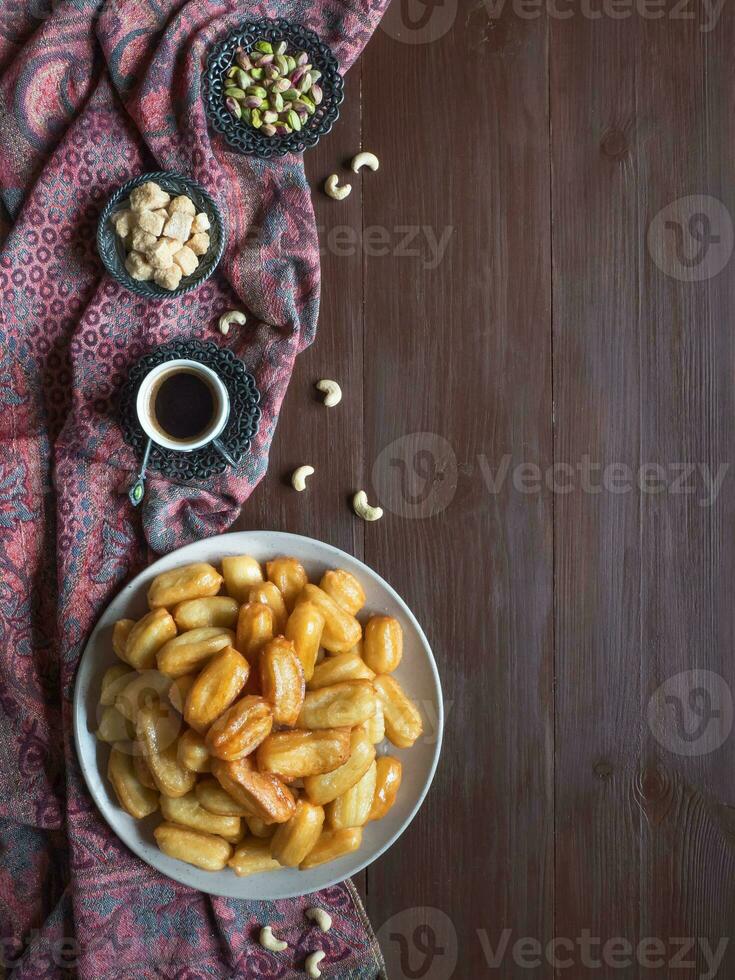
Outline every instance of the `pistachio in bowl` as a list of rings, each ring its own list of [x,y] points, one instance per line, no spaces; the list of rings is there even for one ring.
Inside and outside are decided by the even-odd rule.
[[[299,131],[323,100],[323,90],[319,83],[323,74],[310,63],[308,52],[289,49],[287,40],[272,42],[260,38],[248,53],[240,46],[236,51],[235,62],[226,72],[223,93],[226,109],[238,119],[242,119],[267,137],[287,135]]]

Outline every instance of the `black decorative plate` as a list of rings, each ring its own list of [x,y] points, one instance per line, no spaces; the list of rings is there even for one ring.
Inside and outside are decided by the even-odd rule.
[[[251,154],[266,158],[300,152],[316,144],[320,138],[331,130],[339,114],[339,108],[344,98],[344,87],[337,61],[329,47],[311,30],[288,20],[266,18],[241,24],[214,46],[208,57],[204,77],[204,96],[206,113],[213,126],[233,148],[244,154]],[[235,118],[224,105],[223,80],[225,72],[232,66],[237,48],[249,52],[259,39],[271,41],[287,41],[289,49],[306,51],[313,66],[323,73],[320,83],[324,93],[323,100],[301,130],[287,135],[267,137],[248,123]]]
[[[111,198],[100,215],[97,230],[97,249],[106,269],[115,280],[131,291],[146,298],[161,300],[178,297],[196,288],[212,275],[221,259],[226,241],[226,232],[222,214],[216,202],[202,186],[187,177],[172,171],[144,173],[132,179],[120,187]],[[173,196],[185,194],[191,198],[198,210],[206,213],[210,222],[210,246],[206,254],[200,257],[199,265],[192,274],[182,277],[180,284],[175,290],[168,290],[151,281],[135,280],[127,271],[125,265],[126,255],[123,243],[110,222],[110,218],[121,208],[133,189],[148,181],[156,182],[164,190]]]
[[[199,361],[216,371],[227,388],[230,399],[230,415],[226,426],[219,438],[230,455],[240,464],[258,430],[261,413],[259,406],[260,396],[253,378],[243,363],[233,352],[214,343],[191,340],[174,342],[160,346],[140,359],[132,368],[120,394],[119,414],[125,437],[141,460],[148,440],[138,422],[135,407],[137,393],[143,379],[151,369],[166,361],[183,358]],[[224,472],[229,465],[211,444],[191,452],[184,452],[167,449],[154,444],[149,457],[148,469],[177,481],[205,481]]]

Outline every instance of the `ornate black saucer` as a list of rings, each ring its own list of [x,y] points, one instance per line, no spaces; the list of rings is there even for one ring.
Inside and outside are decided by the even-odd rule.
[[[231,351],[212,342],[189,340],[164,344],[142,357],[132,368],[120,394],[119,415],[125,438],[142,460],[142,478],[147,468],[173,480],[205,482],[222,473],[231,465],[238,465],[246,455],[258,430],[261,413],[259,406],[260,397],[254,379],[240,359]],[[139,424],[136,413],[136,396],[141,383],[150,370],[164,362],[184,358],[198,361],[214,370],[224,383],[230,397],[230,412],[228,421],[218,440],[219,448],[212,443],[191,452],[176,451],[151,443]],[[143,498],[143,480],[140,476],[130,491],[130,501],[137,505]]]
[[[281,18],[247,21],[234,28],[213,46],[208,56],[204,77],[204,96],[205,110],[212,125],[236,151],[268,158],[289,153],[298,153],[317,144],[321,137],[330,132],[339,114],[339,108],[344,99],[344,85],[337,61],[330,48],[314,32],[300,24]],[[313,66],[322,73],[320,82],[324,95],[323,100],[300,130],[289,135],[267,137],[248,123],[237,119],[225,108],[224,97],[225,73],[233,64],[238,49],[250,52],[257,40],[286,41],[291,50],[306,51]]]

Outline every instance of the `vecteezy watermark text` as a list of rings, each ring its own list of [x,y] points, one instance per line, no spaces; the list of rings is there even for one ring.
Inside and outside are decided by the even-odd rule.
[[[730,941],[729,937],[641,937],[634,940],[623,936],[600,937],[588,928],[582,928],[577,936],[558,936],[542,939],[526,935],[517,935],[507,927],[498,932],[476,927],[472,933],[472,941],[480,944],[473,952],[481,955],[486,967],[475,971],[473,977],[514,976],[522,970],[537,971],[548,966],[565,976],[576,977],[581,971],[612,970],[629,971],[623,976],[642,976],[644,970],[665,971],[669,977],[686,974],[699,980],[713,980],[717,977]],[[465,975],[455,922],[444,910],[431,906],[408,907],[392,916],[376,931],[391,980],[458,980]],[[463,950],[467,956],[467,944],[465,939]],[[478,956],[473,954],[472,960],[478,963]]]
[[[563,23],[577,17],[592,21],[623,21],[636,17],[646,21],[667,21],[697,24],[700,33],[711,33],[718,25],[726,0],[478,0],[476,9],[483,10],[490,23],[514,17],[522,21],[530,21],[543,17]],[[410,45],[432,44],[440,39],[452,28],[459,10],[458,0],[395,0],[388,8],[380,26],[382,30],[395,40]]]
[[[643,969],[694,970],[697,966],[697,951],[701,952],[708,969],[698,974],[699,980],[712,980],[716,977],[729,943],[729,937],[720,938],[715,949],[707,937],[675,937],[665,941],[656,937],[644,937],[634,943],[629,938],[618,936],[605,939],[593,935],[590,929],[582,929],[578,938],[556,937],[544,943],[534,937],[521,937],[511,944],[514,932],[506,927],[493,945],[487,930],[476,930],[489,969],[499,969],[509,952],[516,966],[531,970],[539,968],[545,960],[554,970],[566,970],[581,966],[589,970],[608,969],[626,970],[636,966]]]
[[[594,21],[605,19],[612,20],[625,20],[637,16],[644,20],[696,21],[701,15],[700,32],[710,33],[717,25],[726,0],[483,0],[483,5],[490,21],[499,19],[505,10],[510,9],[519,19],[532,20],[544,15],[553,20],[564,21],[576,17]]]
[[[333,255],[339,257],[348,257],[359,254],[369,257],[411,258],[420,259],[423,269],[434,270],[439,266],[445,254],[454,230],[453,226],[436,229],[429,225],[397,225],[391,228],[385,226],[373,225],[360,229],[347,225],[339,225],[328,228],[318,227],[321,255]]]
[[[438,268],[445,256],[455,230],[454,226],[448,225],[440,228],[429,225],[401,224],[390,226],[378,224],[359,227],[347,224],[330,226],[317,225],[320,257],[333,256],[339,258],[362,256],[369,258],[407,259],[417,261],[423,270],[434,270]],[[263,248],[283,257],[297,254],[303,243],[294,229],[287,228],[275,235],[272,227],[252,224],[241,244],[241,251],[250,251],[257,257]]]
[[[41,929],[33,928],[22,939],[14,936],[0,937],[0,966],[8,970],[20,965],[26,950],[30,948],[34,948],[36,955],[50,960],[52,964],[61,970],[71,970],[77,966],[81,952],[80,945],[74,937],[50,938],[45,937]]]
[[[384,447],[375,459],[371,475],[372,484],[381,506],[399,516],[415,519],[434,517],[450,506],[461,482],[481,480],[487,492],[493,496],[510,491],[524,495],[581,493],[589,495],[638,493],[644,495],[688,496],[700,507],[712,507],[717,500],[730,469],[731,463],[681,462],[641,462],[636,465],[624,462],[602,462],[585,453],[577,462],[559,461],[542,465],[535,461],[516,461],[510,452],[496,458],[482,452],[460,465],[452,444],[439,433],[415,432],[397,438]]]
[[[699,668],[693,668],[670,677],[653,692],[647,705],[646,716],[650,730],[661,746],[673,754],[690,757],[706,755],[722,746],[731,734],[735,720],[735,709],[731,687],[723,676],[712,671]]]
[[[578,491],[594,495],[602,493],[625,494],[638,490],[642,494],[697,495],[697,501],[701,507],[711,506],[716,500],[729,469],[730,463],[720,463],[715,473],[707,463],[667,463],[647,462],[634,466],[624,462],[611,462],[604,464],[584,454],[576,464],[568,462],[556,462],[544,468],[534,462],[523,462],[511,467],[511,454],[505,454],[494,468],[487,457],[481,454],[477,460],[487,489],[494,495],[500,492],[509,476],[516,491],[522,494],[534,495],[546,490],[556,494],[566,494]]]
[[[735,242],[735,231],[731,215],[722,201],[710,195],[696,194],[680,198],[663,207],[652,219],[647,230],[647,244],[649,253],[654,262],[663,273],[680,282],[700,282],[714,278],[722,272],[729,263]]]

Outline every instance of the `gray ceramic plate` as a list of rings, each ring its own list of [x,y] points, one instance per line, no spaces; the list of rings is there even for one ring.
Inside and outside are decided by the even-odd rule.
[[[418,622],[398,594],[370,568],[348,554],[323,542],[297,535],[278,532],[250,531],[227,534],[197,542],[161,558],[129,583],[107,608],[89,639],[78,669],[74,698],[74,729],[78,756],[89,791],[110,827],[136,855],[159,871],[195,889],[220,896],[267,900],[291,897],[323,889],[359,872],[383,854],[407,828],[428,792],[439,759],[443,727],[443,704],[439,676],[429,644]],[[318,580],[326,569],[340,567],[357,576],[366,593],[366,604],[359,619],[375,613],[397,617],[404,632],[404,654],[395,675],[416,703],[423,717],[424,734],[411,749],[399,750],[386,742],[378,747],[378,753],[395,755],[403,764],[403,779],[395,805],[382,820],[366,825],[361,849],[340,859],[303,872],[287,868],[239,879],[232,871],[206,872],[161,853],[151,833],[162,818],[159,812],[143,821],[136,821],[121,809],[105,775],[109,748],[95,738],[101,679],[107,668],[118,661],[110,646],[113,623],[123,617],[137,618],[147,611],[146,590],[155,575],[185,563],[205,561],[218,565],[224,555],[248,554],[263,562],[277,555],[293,555],[303,563],[311,580]]]

